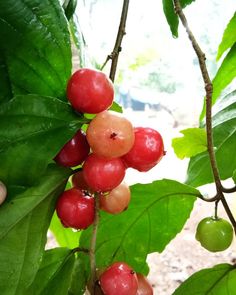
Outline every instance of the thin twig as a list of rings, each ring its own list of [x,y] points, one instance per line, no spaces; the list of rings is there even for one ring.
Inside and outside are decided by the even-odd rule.
[[[222,186],[221,190],[226,193],[231,193],[236,192],[236,186],[230,188],[226,188]]]
[[[222,192],[221,195],[220,199],[228,216],[234,229],[235,235],[236,233],[236,222],[234,217],[223,194]]]
[[[101,68],[101,70],[103,69],[109,60],[112,60],[110,72],[110,76],[109,74],[110,79],[114,82],[117,66],[119,55],[120,51],[121,53],[122,48],[121,46],[123,38],[126,33],[125,30],[127,17],[129,4],[129,0],[124,0],[123,3],[122,11],[120,21],[119,27],[115,43],[112,53],[107,56],[106,60]]]
[[[179,0],[173,0],[174,5],[176,13],[177,14],[186,30],[188,36],[191,42],[198,59],[201,72],[205,84],[206,98],[206,121],[207,143],[209,156],[215,184],[218,197],[221,201],[230,220],[236,233],[236,222],[228,205],[223,194],[222,186],[219,172],[217,164],[214,150],[214,146],[212,130],[212,99],[213,87],[212,82],[209,75],[205,61],[206,59],[205,55],[201,49],[189,27],[188,22],[184,14]]]
[[[218,219],[218,208],[219,200],[215,201],[215,207],[214,218],[217,219]]]
[[[95,291],[96,275],[96,259],[95,255],[96,245],[97,233],[99,222],[99,195],[97,194],[94,195],[95,201],[95,219],[94,219],[92,235],[90,245],[90,252],[89,250],[90,258],[90,269],[91,273],[90,280],[90,291],[91,295],[95,295]]]
[[[218,192],[215,196],[210,198],[202,196],[203,195],[198,195],[197,197],[204,201],[209,202],[215,202],[219,200],[219,196]]]

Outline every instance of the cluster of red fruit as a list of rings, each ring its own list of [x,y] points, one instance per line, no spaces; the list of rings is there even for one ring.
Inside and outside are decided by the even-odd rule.
[[[55,158],[55,161],[61,165],[71,167],[82,165],[82,169],[72,177],[73,188],[64,192],[60,197],[57,204],[57,213],[64,226],[71,227],[77,229],[85,229],[93,223],[94,215],[94,193],[100,194],[99,195],[101,209],[111,213],[119,213],[126,209],[130,200],[130,192],[128,187],[122,182],[125,176],[125,171],[129,166],[140,171],[148,171],[158,163],[164,154],[164,149],[162,137],[157,131],[151,128],[133,127],[129,120],[116,113],[106,110],[112,105],[114,94],[114,90],[111,81],[107,78],[105,74],[99,71],[88,69],[81,69],[74,73],[68,82],[67,93],[68,98],[72,106],[77,112],[95,114],[97,115],[91,121],[87,129],[86,134],[80,129],[71,140],[67,142]]]
[[[67,142],[55,158],[56,163],[64,166],[71,167],[82,165],[81,171],[74,174],[72,178],[73,188],[66,191],[59,197],[56,207],[58,216],[65,227],[71,227],[77,229],[85,229],[93,223],[95,215],[95,204],[94,193],[99,197],[100,209],[112,214],[120,213],[127,208],[130,200],[130,191],[128,186],[122,182],[125,176],[125,171],[129,166],[140,171],[147,171],[154,167],[161,159],[164,154],[164,147],[161,135],[155,130],[151,128],[133,127],[129,120],[116,113],[106,110],[112,105],[114,96],[114,90],[112,82],[102,72],[90,69],[80,69],[73,74],[68,82],[67,91],[67,97],[72,106],[77,112],[82,113],[96,114],[89,124],[86,134],[80,129],[71,140]],[[138,287],[138,280],[136,274],[130,270],[128,277],[133,278],[130,281],[131,289],[126,286],[129,286],[128,278],[126,284],[121,283],[116,293],[114,291],[114,286],[119,283],[118,274],[124,275],[127,271],[128,266],[122,263],[122,267],[118,267],[115,281],[113,283],[103,283],[107,280],[106,272],[101,276],[101,286],[105,294],[151,294],[153,292],[145,293],[137,293]],[[119,265],[119,262],[106,271],[109,272]],[[105,287],[111,284],[113,291],[111,292]]]

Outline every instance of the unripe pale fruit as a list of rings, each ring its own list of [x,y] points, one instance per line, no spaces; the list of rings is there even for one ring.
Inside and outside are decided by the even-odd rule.
[[[124,178],[125,174],[125,166],[123,162],[120,158],[115,158],[109,159],[98,156],[94,154],[90,154],[84,163],[83,170],[84,178],[90,188],[94,191],[101,192],[105,192],[110,191],[116,187],[121,183]]]
[[[87,139],[92,150],[95,154],[109,158],[118,157],[125,155],[132,147],[134,143],[134,130],[132,125],[129,120],[116,113],[109,111],[105,111],[98,114],[90,123],[86,133],[87,135]]]
[[[54,160],[60,165],[67,167],[73,167],[81,164],[87,157],[90,151],[90,147],[87,141],[86,136],[83,132],[82,130],[79,130],[74,136],[71,140],[66,143],[57,155]]]
[[[94,207],[95,205],[94,198],[90,196],[84,194],[84,192],[75,188],[66,191],[62,193],[57,202],[56,207],[57,214],[62,223],[65,227],[71,227],[77,229],[85,229],[93,223],[95,215],[95,211]]]
[[[88,113],[95,114],[103,111],[109,108],[113,102],[114,96],[114,90],[113,85],[109,78],[102,72],[94,69],[83,68],[75,72],[71,77],[68,82],[67,89],[67,96],[73,108],[79,112],[84,113]]]
[[[137,274],[138,282],[138,290],[136,295],[153,295],[153,289],[147,278],[142,274],[138,273],[140,274]]]
[[[221,218],[207,217],[200,221],[200,222],[197,227],[196,234],[196,239],[200,242],[202,247],[203,247],[209,251],[213,252],[217,252],[225,250],[231,245],[233,238],[233,230],[232,226],[228,221]]]
[[[143,172],[147,171],[154,167],[161,159],[165,153],[164,152],[164,146],[162,137],[159,132],[151,128],[136,127],[138,128],[134,128],[135,135],[135,139],[134,144],[130,151],[125,155],[124,154],[123,159],[127,167],[131,167],[140,171]]]
[[[109,267],[103,273],[100,278],[100,284],[103,291],[105,295],[136,295],[137,293],[138,286],[138,282],[136,274],[131,268],[130,266],[123,262],[116,262]]]
[[[5,200],[7,195],[7,191],[6,187],[3,182],[0,181],[0,206]]]
[[[100,209],[107,212],[111,214],[117,214],[122,212],[127,209],[128,206],[130,201],[130,190],[128,186],[124,183],[121,183],[120,185],[115,188],[106,195],[100,195],[99,199],[100,203]]]

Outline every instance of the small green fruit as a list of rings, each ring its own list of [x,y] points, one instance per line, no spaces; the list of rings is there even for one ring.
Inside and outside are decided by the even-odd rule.
[[[222,251],[226,249],[231,245],[233,238],[233,229],[231,224],[227,221],[221,218],[207,217],[200,221],[200,222],[197,227],[196,234],[196,238],[201,244],[204,248],[211,252],[217,252]]]

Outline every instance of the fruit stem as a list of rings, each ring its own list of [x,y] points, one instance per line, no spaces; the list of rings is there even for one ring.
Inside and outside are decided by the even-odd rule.
[[[216,200],[215,203],[215,207],[214,218],[217,219],[218,219],[218,206],[219,200]]]
[[[90,254],[90,269],[91,273],[90,278],[90,291],[91,295],[95,295],[96,274],[96,258],[95,254],[96,246],[97,233],[99,222],[100,217],[99,212],[99,194],[95,193],[94,197],[95,199],[95,217],[93,225],[92,237],[91,238],[89,256]]]
[[[109,76],[112,82],[113,81],[114,83],[116,71],[118,62],[119,54],[120,53],[122,49],[121,45],[123,38],[126,33],[125,29],[128,12],[129,4],[129,0],[124,0],[122,9],[119,27],[115,43],[113,50],[107,57],[106,60],[100,69],[103,70],[109,60],[112,60],[110,72],[110,74]]]
[[[184,14],[179,0],[173,0],[175,11],[182,23],[192,44],[192,46],[198,58],[200,68],[203,80],[205,84],[206,100],[206,122],[207,142],[208,152],[210,160],[211,167],[213,174],[215,184],[218,198],[222,203],[227,214],[234,228],[236,234],[236,222],[224,196],[223,191],[225,190],[222,185],[216,159],[214,148],[213,136],[212,131],[212,99],[213,87],[212,82],[209,75],[206,64],[206,59],[205,55],[201,49],[189,27],[185,14]]]

